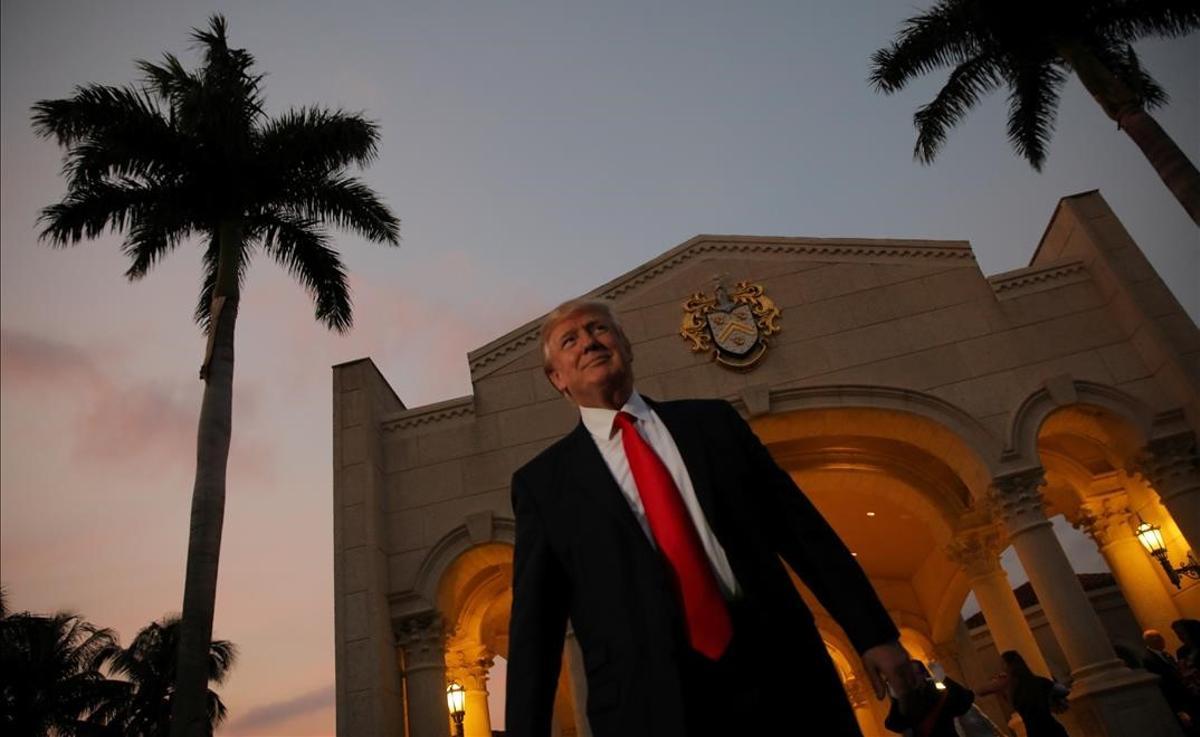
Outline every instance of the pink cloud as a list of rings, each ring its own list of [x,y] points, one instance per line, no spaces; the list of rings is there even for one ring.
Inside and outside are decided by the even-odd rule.
[[[284,723],[306,716],[310,716],[317,712],[332,711],[335,700],[335,687],[332,683],[294,697],[265,704],[251,708],[243,716],[233,719],[221,733],[231,735],[251,735],[280,734],[278,728]]]
[[[183,464],[194,464],[196,433],[202,387],[198,380],[189,387],[142,381],[123,383],[102,366],[97,354],[64,342],[49,340],[21,331],[0,328],[0,392],[32,409],[31,402],[43,404],[52,398],[57,405],[66,406],[71,417],[70,440],[72,459],[90,465],[125,467],[135,464],[143,470],[176,470]],[[235,438],[229,465],[240,473],[260,477],[267,473],[270,449],[261,443]],[[236,414],[253,416],[256,403],[252,393],[235,385]]]

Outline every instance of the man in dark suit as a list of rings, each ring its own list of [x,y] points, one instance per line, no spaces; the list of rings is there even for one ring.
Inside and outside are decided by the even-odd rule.
[[[1145,647],[1142,664],[1145,669],[1159,677],[1159,685],[1168,705],[1176,715],[1186,735],[1190,737],[1200,732],[1197,728],[1196,720],[1200,713],[1200,706],[1195,698],[1186,687],[1177,660],[1167,650],[1167,643],[1159,630],[1149,629],[1143,632],[1143,643]]]
[[[632,348],[607,303],[568,302],[549,315],[541,330],[546,372],[552,384],[581,410],[580,426],[514,474],[512,488],[516,532],[506,711],[508,733],[516,737],[548,736],[568,617],[582,651],[588,686],[587,715],[595,737],[732,737],[762,733],[857,737],[860,732],[837,673],[808,611],[780,560],[781,556],[844,629],[861,658],[879,698],[887,685],[901,698],[912,688],[912,670],[895,628],[860,567],[837,536],[728,402],[707,400],[654,402],[633,391]]]

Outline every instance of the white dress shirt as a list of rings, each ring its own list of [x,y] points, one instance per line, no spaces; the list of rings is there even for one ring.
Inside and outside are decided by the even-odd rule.
[[[621,410],[635,417],[637,430],[662,460],[675,483],[696,529],[713,571],[726,598],[733,599],[739,590],[725,553],[704,516],[686,467],[674,440],[661,420],[635,390]],[[581,418],[651,544],[655,543],[636,484],[627,459],[619,430],[613,426],[618,411],[604,408],[580,407]]]

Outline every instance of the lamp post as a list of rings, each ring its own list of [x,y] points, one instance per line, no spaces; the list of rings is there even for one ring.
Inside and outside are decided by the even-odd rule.
[[[1137,538],[1147,552],[1159,562],[1170,580],[1177,588],[1181,588],[1181,575],[1193,578],[1200,579],[1200,566],[1189,551],[1187,561],[1178,567],[1174,567],[1170,562],[1167,551],[1160,528],[1147,522],[1138,514],[1139,524],[1135,531]]]
[[[457,737],[464,737],[465,695],[465,690],[463,686],[457,682],[452,682],[447,687],[446,692],[448,708],[452,719],[455,725]]]

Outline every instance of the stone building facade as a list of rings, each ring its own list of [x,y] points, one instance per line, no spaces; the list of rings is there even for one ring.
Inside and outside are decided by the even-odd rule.
[[[1074,735],[1172,734],[1144,731],[1166,714],[1147,675],[1123,667],[1047,519],[1061,514],[1093,538],[1139,626],[1164,630],[1175,617],[1200,617],[1200,584],[1187,578],[1177,588],[1137,543],[1132,526],[1140,519],[1161,527],[1173,562],[1200,548],[1200,480],[1196,443],[1200,425],[1200,333],[1098,192],[1061,200],[1027,268],[985,277],[966,242],[698,236],[586,295],[612,302],[634,346],[637,387],[651,398],[718,397],[730,400],[857,555],[914,654],[977,686],[985,670],[959,612],[969,591],[976,594],[996,650],[1017,649],[1037,671],[1050,670],[999,561],[1000,552],[1013,545],[1028,575],[1061,658],[1072,680]],[[467,688],[467,737],[491,735],[487,703],[488,675],[496,656],[506,656],[513,534],[509,484],[512,472],[574,426],[578,416],[543,377],[536,318],[469,354],[472,395],[407,409],[369,358],[333,367],[337,732],[342,737],[445,737],[450,730],[443,690],[452,679]],[[712,288],[717,274],[760,286],[782,313],[762,361],[749,370],[731,371],[679,335],[685,299]],[[882,735],[885,706],[868,697],[861,666],[841,630],[797,582],[813,610],[867,737]],[[569,637],[554,714],[559,735],[586,735],[584,664]]]

